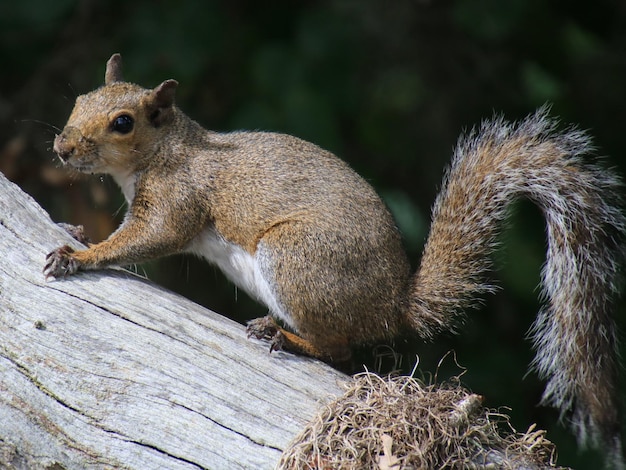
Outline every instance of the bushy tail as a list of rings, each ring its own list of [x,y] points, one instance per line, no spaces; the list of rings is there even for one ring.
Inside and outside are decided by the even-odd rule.
[[[583,161],[583,155],[593,150],[586,133],[572,129],[558,133],[555,121],[547,117],[547,107],[515,125],[498,118],[489,121],[460,140],[433,209],[431,230],[418,271],[413,280],[410,320],[415,329],[427,338],[442,330],[450,330],[464,309],[475,304],[480,294],[494,289],[484,278],[491,265],[490,255],[496,244],[496,237],[511,201],[523,195],[540,206],[547,222],[548,253],[542,274],[543,289],[547,302],[530,331],[537,353],[532,367],[548,382],[541,402],[561,409],[562,415],[568,414],[581,445],[590,439],[594,445],[605,445],[613,455],[613,462],[617,467],[622,460],[616,385],[618,369],[616,327],[611,315],[611,301],[618,288],[618,277],[624,253],[622,241],[626,225],[620,202],[621,182],[612,172],[597,165]]]

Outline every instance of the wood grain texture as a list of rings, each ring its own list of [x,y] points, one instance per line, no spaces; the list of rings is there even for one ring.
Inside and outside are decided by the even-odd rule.
[[[319,362],[282,353],[268,354],[268,344],[246,338],[244,327],[121,269],[82,273],[64,280],[46,282],[42,273],[45,255],[54,248],[72,241],[29,196],[0,175],[0,412],[0,468],[166,468],[170,469],[273,468],[285,447],[323,403],[341,394],[344,376]]]

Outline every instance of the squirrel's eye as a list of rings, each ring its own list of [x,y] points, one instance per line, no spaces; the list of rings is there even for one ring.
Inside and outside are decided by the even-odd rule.
[[[130,132],[133,128],[134,122],[132,117],[128,115],[121,115],[114,119],[112,126],[112,130],[118,132],[122,134],[126,134]]]

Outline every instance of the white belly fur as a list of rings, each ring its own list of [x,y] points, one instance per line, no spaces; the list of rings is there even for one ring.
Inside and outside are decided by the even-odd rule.
[[[271,313],[293,328],[289,315],[285,313],[284,307],[279,302],[268,281],[263,275],[260,268],[258,257],[252,255],[238,245],[227,241],[211,228],[207,228],[189,244],[185,251],[197,255],[218,266],[223,273],[235,284],[246,292],[252,297],[267,306]]]

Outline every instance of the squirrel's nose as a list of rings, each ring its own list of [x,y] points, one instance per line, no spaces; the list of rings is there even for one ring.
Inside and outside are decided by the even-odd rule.
[[[58,155],[61,160],[65,163],[69,157],[70,157],[74,150],[74,146],[68,143],[64,135],[62,134],[56,136],[53,147],[54,152]]]
[[[66,128],[60,134],[56,136],[54,141],[53,148],[54,151],[64,163],[72,156],[75,150],[76,146],[76,134],[80,134],[77,129],[73,128]]]

